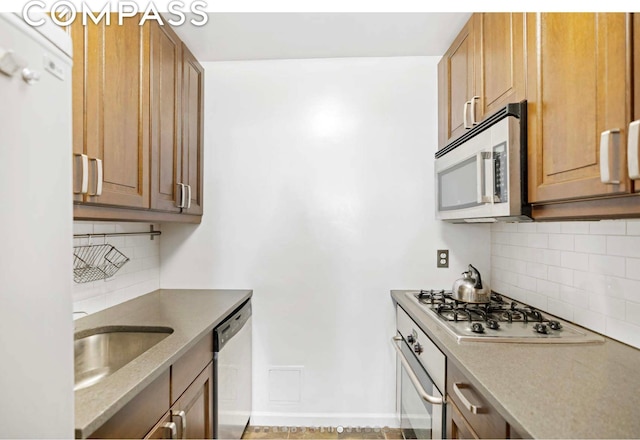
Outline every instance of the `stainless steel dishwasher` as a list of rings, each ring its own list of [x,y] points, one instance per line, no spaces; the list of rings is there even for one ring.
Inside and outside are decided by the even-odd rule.
[[[214,376],[214,397],[215,401],[214,438],[219,439],[240,439],[251,415],[252,397],[252,357],[251,304],[250,300],[245,303],[226,320],[215,329]]]

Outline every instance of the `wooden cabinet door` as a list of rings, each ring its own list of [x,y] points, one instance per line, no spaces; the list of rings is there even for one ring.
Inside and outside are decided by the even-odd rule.
[[[480,56],[476,56],[476,83],[480,85],[479,101],[476,105],[476,120],[480,120],[512,102],[519,102],[525,98],[525,78],[524,13],[478,13],[476,25],[479,29],[479,38]]]
[[[632,42],[633,49],[633,89],[634,93],[633,100],[634,107],[632,120],[640,120],[640,13],[633,13],[633,44]],[[640,192],[640,180],[634,180],[634,192]]]
[[[150,25],[151,49],[151,69],[150,73],[151,89],[150,101],[151,125],[151,209],[179,212],[179,193],[176,188],[182,172],[181,129],[181,102],[182,54],[181,41],[169,26],[161,26],[154,22]]]
[[[213,362],[209,364],[192,383],[172,407],[173,420],[178,426],[178,438],[195,439],[209,439],[213,438]],[[186,433],[182,430],[186,425]]]
[[[438,65],[438,114],[439,148],[444,147],[448,143],[466,132],[464,117],[465,111],[465,103],[471,100],[475,94],[475,85],[474,64],[476,37],[474,30],[475,14],[465,25],[441,60]]]
[[[72,146],[74,158],[73,159],[73,188],[74,193],[73,198],[74,202],[82,202],[85,198],[80,192],[82,189],[82,163],[78,155],[85,154],[85,114],[84,110],[85,88],[85,57],[86,31],[87,27],[82,26],[81,20],[76,20],[67,29],[72,40],[73,50],[72,85]]]
[[[183,57],[182,100],[182,175],[181,182],[189,186],[191,194],[189,207],[182,209],[184,213],[201,215],[203,211],[203,118],[204,72],[202,67],[183,43],[182,50]]]
[[[107,26],[104,20],[97,25],[89,23],[85,30],[84,95],[84,151],[91,158],[101,159],[103,167],[102,195],[85,197],[85,202],[139,208],[149,207],[149,37],[149,26],[139,26],[139,17],[125,19],[122,26],[117,25],[117,16],[112,14],[113,25]],[[90,178],[93,182],[96,178],[96,173],[92,172]]]
[[[457,407],[451,402],[447,404],[446,428],[447,432],[447,438],[452,439],[477,439],[479,438],[466,421],[457,409]]]
[[[629,116],[629,84],[627,69],[629,15],[616,13],[540,13],[527,15],[528,98],[529,102],[528,136],[529,148],[529,201],[533,203],[619,194],[629,191],[630,183],[627,178],[626,151],[626,135]],[[600,136],[602,131],[620,128],[621,156],[619,162],[620,184],[603,184],[600,180]]]

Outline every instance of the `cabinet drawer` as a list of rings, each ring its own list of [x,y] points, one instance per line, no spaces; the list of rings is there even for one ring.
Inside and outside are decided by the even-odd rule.
[[[462,372],[451,362],[448,362],[447,371],[447,394],[449,399],[453,401],[456,407],[472,429],[477,434],[479,438],[508,438],[508,432],[507,423],[502,417],[487,401],[466,378]]]
[[[213,332],[210,332],[199,341],[185,354],[172,365],[171,390],[171,404],[174,404],[198,375],[213,359]]]
[[[142,391],[113,416],[108,421],[92,434],[88,438],[112,438],[116,439],[131,438],[143,438],[162,417],[167,410],[169,402],[170,375],[168,368],[164,373]]]

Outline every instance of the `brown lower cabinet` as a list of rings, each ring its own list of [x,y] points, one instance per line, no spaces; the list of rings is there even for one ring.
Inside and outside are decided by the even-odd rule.
[[[447,430],[450,438],[468,439],[509,438],[509,428],[507,422],[470,382],[451,361],[447,361],[447,394],[448,398],[447,411]]]
[[[123,439],[121,438],[135,439],[150,438],[155,439],[170,438],[193,439],[213,439],[213,341],[211,333],[200,340],[186,353],[92,434],[88,438]],[[184,374],[191,374],[188,378]]]

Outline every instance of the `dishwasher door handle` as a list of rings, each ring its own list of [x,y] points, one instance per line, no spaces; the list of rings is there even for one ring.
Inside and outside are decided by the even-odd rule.
[[[419,379],[414,372],[411,367],[406,357],[402,352],[400,348],[397,343],[398,342],[403,340],[401,336],[394,336],[391,340],[392,345],[398,354],[400,360],[408,376],[416,390],[419,394],[422,399],[432,404],[437,405],[442,405],[445,403],[443,398],[430,395],[424,389]]]

